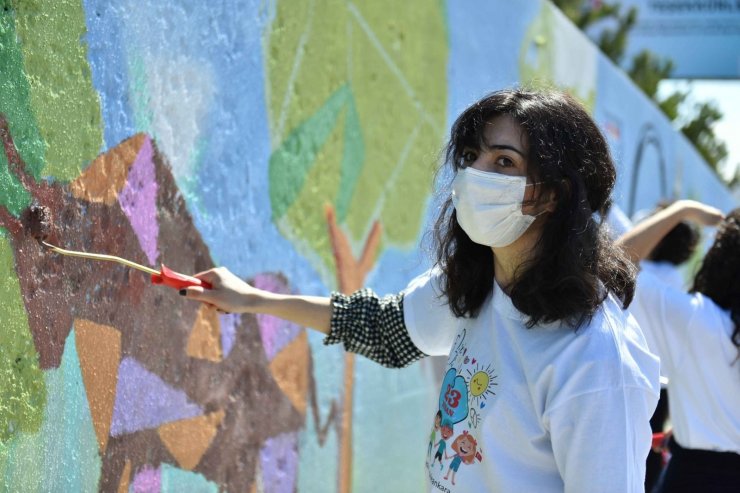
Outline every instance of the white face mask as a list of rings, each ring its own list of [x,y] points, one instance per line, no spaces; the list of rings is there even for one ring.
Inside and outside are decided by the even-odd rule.
[[[485,172],[470,168],[465,168],[458,171],[452,183],[452,199],[456,212],[458,223],[473,242],[492,247],[504,247],[516,241],[528,228],[537,217],[523,214],[522,205],[527,184],[527,178],[523,176],[511,176],[493,172]]]

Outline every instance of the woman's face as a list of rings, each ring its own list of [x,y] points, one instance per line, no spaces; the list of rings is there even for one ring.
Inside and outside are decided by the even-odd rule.
[[[528,166],[528,137],[526,132],[514,118],[508,115],[500,115],[490,120],[485,126],[481,148],[465,147],[462,156],[464,166],[481,171],[498,173],[511,176],[527,176]],[[538,187],[532,186],[526,186],[522,210],[524,214],[535,215],[541,208],[536,205],[534,201],[539,193]]]

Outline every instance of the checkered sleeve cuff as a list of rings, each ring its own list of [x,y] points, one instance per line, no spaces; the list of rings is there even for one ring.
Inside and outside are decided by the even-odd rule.
[[[349,296],[333,291],[331,298],[333,309],[330,333],[324,340],[325,345],[343,343],[346,350],[366,357],[384,366],[392,368],[403,368],[427,355],[414,346],[404,322],[403,311],[403,294],[389,295],[381,298],[369,289],[362,289]]]

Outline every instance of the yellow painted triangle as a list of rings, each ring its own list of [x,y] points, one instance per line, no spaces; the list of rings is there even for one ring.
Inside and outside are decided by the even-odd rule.
[[[204,304],[201,304],[194,323],[187,343],[186,354],[193,358],[203,359],[216,362],[222,361],[222,351],[220,338],[221,334],[220,324],[217,311],[215,309]]]
[[[301,414],[305,414],[306,410],[309,379],[308,372],[310,351],[306,332],[302,331],[299,335],[279,352],[268,365],[277,384],[293,405]]]
[[[72,193],[75,197],[91,202],[103,203],[111,206],[117,200],[119,192],[123,189],[126,183],[129,171],[147,137],[146,134],[140,133],[129,138],[95,159],[69,186]]]
[[[105,451],[109,435],[114,405],[118,374],[118,370],[121,357],[121,335],[119,331],[112,327],[95,323],[91,321],[82,319],[75,319],[74,324],[76,346],[82,375],[93,423],[99,445],[101,456]]]
[[[195,468],[215,436],[218,428],[225,415],[223,409],[204,416],[172,422],[158,427],[158,435],[168,450],[177,461],[182,469],[191,470]]]

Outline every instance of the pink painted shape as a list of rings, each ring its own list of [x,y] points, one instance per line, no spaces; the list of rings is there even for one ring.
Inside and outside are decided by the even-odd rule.
[[[268,439],[260,452],[260,456],[263,484],[269,485],[269,491],[276,493],[291,493],[296,491],[296,484],[298,464],[298,434],[294,432],[279,435]]]
[[[164,423],[203,415],[202,409],[196,404],[190,402],[186,394],[181,390],[172,388],[158,376],[148,370],[135,360],[127,357],[122,360],[119,367],[119,373],[110,434],[116,436],[141,430],[154,428]]]
[[[128,218],[143,250],[146,255],[150,265],[155,265],[159,254],[157,246],[159,229],[157,219],[156,199],[158,187],[153,159],[153,147],[150,138],[146,137],[129,172],[126,183],[118,198],[121,208]]]
[[[259,314],[256,316],[263,344],[268,361],[271,361],[280,351],[284,347],[300,333],[301,327],[297,325],[272,316]],[[260,274],[255,277],[252,284],[257,288],[276,293],[286,294],[290,293],[288,287],[282,280],[275,276],[270,274]]]
[[[129,491],[133,491],[135,493],[161,493],[161,473],[160,468],[155,468],[147,465],[137,472],[131,485]]]

